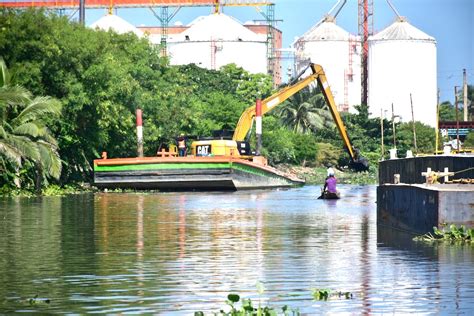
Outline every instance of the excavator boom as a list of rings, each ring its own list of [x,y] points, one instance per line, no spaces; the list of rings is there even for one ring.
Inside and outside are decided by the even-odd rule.
[[[343,141],[346,149],[351,159],[351,167],[357,170],[368,170],[368,163],[366,159],[360,156],[358,150],[353,147],[337,108],[324,71],[322,66],[312,63],[308,66],[312,69],[312,74],[305,78],[279,91],[266,99],[262,100],[262,115],[270,111],[290,97],[316,80],[319,87],[327,103],[338,130]],[[233,136],[233,141],[244,141],[252,126],[256,113],[255,106],[251,106],[244,111],[239,120]]]

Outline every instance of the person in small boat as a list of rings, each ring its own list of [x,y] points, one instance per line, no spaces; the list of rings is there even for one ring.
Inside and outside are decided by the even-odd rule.
[[[327,169],[327,178],[326,178],[323,190],[324,193],[337,194],[337,191],[336,186],[337,180],[335,176],[334,170],[331,167]]]

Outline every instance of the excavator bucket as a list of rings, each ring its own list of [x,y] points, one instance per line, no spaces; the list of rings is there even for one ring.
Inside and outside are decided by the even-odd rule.
[[[357,148],[352,147],[354,155],[352,159],[350,160],[349,167],[353,170],[360,172],[361,171],[367,171],[369,168],[369,163],[368,159],[364,157],[360,154],[360,150]]]
[[[349,165],[350,168],[354,170],[359,172],[362,171],[367,171],[369,168],[369,164],[368,160],[364,157],[358,157],[360,158],[351,161]]]

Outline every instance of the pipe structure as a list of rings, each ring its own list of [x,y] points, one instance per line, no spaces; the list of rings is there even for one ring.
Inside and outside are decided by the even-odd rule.
[[[137,156],[139,157],[143,157],[143,132],[142,115],[142,111],[141,109],[137,109],[136,112],[136,122],[137,142]]]
[[[416,132],[416,128],[414,115],[413,104],[412,97],[412,93],[410,93],[410,101],[411,107],[412,121],[413,137],[415,153],[418,154],[417,141]]]
[[[346,4],[347,0],[339,0],[336,4],[331,10],[329,13],[330,14],[335,8],[337,6],[342,2],[342,5],[340,5],[336,12],[333,16],[335,19],[339,13],[344,6]]]
[[[261,154],[262,142],[262,103],[260,99],[257,99],[256,104],[256,114],[255,118],[256,126],[256,133],[257,143],[256,154],[257,156]]]
[[[455,86],[454,89],[455,97],[455,101],[456,119],[456,131],[457,149],[457,150],[459,154],[460,147],[459,128],[459,117],[458,98],[458,89],[457,91],[458,86]]]
[[[467,94],[468,96],[467,81],[467,76],[466,69],[463,69],[463,119],[464,121],[468,121],[468,99]]]
[[[386,0],[391,9],[392,9],[399,19],[401,19],[402,18],[399,13],[390,1],[391,0]]]

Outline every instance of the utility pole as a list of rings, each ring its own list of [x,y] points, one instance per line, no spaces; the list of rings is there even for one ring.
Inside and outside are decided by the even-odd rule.
[[[412,114],[412,123],[413,133],[414,143],[415,153],[418,154],[417,146],[416,131],[414,115],[413,105],[412,98],[412,94],[410,93],[411,110]]]
[[[454,87],[455,93],[455,101],[456,119],[456,130],[457,148],[458,153],[460,148],[459,145],[459,116],[458,99],[458,89],[457,91],[458,86],[456,86]]]
[[[392,102],[392,123],[393,139],[393,147],[396,148],[396,138],[395,123],[394,106]]]
[[[383,109],[381,109],[380,123],[381,129],[381,160],[384,160],[384,126],[383,119],[384,121]]]
[[[437,105],[436,118],[435,141],[436,141],[435,148],[435,155],[439,154],[438,153],[439,134],[439,117],[440,99],[440,90],[438,87],[437,96]]]
[[[80,0],[79,3],[79,20],[80,24],[84,26],[85,24],[85,10],[86,0]]]
[[[468,91],[467,86],[467,76],[466,69],[463,69],[463,105],[464,121],[468,121],[468,101],[467,95]]]

